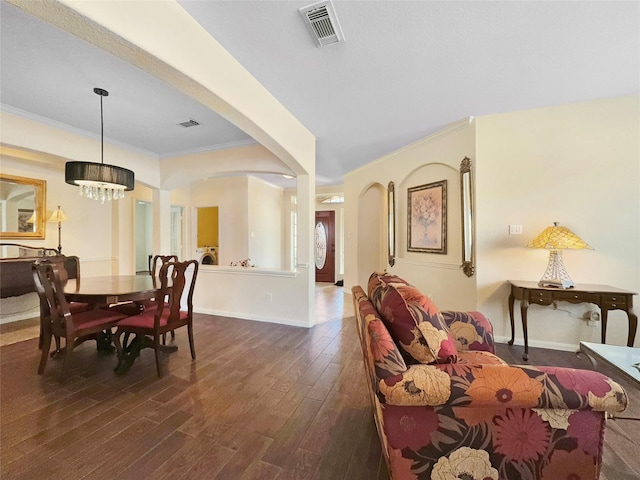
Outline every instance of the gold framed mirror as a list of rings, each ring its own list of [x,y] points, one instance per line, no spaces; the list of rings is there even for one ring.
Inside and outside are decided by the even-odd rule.
[[[0,174],[0,239],[45,239],[46,191],[46,181],[35,179],[4,174]]]
[[[462,222],[462,269],[465,275],[469,277],[473,275],[475,270],[474,259],[474,228],[473,224],[474,216],[473,207],[472,170],[471,160],[466,157],[462,161],[460,167],[461,191],[461,202],[462,210],[461,214]]]

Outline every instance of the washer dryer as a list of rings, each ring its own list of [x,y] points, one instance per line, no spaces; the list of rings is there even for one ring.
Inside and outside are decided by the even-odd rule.
[[[196,251],[199,263],[203,265],[218,265],[218,247],[203,246],[196,249]]]

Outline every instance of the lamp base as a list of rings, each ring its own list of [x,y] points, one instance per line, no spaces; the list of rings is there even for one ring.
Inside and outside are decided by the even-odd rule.
[[[552,249],[550,251],[549,262],[546,271],[537,285],[543,287],[553,287],[566,289],[574,287],[574,283],[570,277],[563,264],[563,259],[562,250]]]
[[[543,287],[552,287],[565,289],[572,288],[576,285],[570,280],[566,281],[555,279],[546,279],[538,281],[538,286]]]

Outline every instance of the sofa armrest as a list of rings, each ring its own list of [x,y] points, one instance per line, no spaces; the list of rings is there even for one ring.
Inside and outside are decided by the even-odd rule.
[[[490,322],[482,313],[475,311],[470,312],[448,311],[442,311],[442,317],[449,328],[455,340],[458,351],[480,350],[495,353],[493,333],[493,328]]]
[[[620,385],[598,372],[557,367],[542,367],[499,365],[479,365],[459,364],[425,365],[411,365],[405,373],[380,380],[378,387],[378,395],[381,403],[402,406],[442,406],[492,408],[501,409],[514,408],[571,409],[586,409],[609,412],[621,412],[626,408],[628,401],[626,393]]]

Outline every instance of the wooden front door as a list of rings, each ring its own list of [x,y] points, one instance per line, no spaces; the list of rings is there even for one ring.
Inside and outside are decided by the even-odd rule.
[[[335,279],[335,211],[318,211],[316,214],[314,233],[315,254],[316,282],[329,282],[334,283]]]

